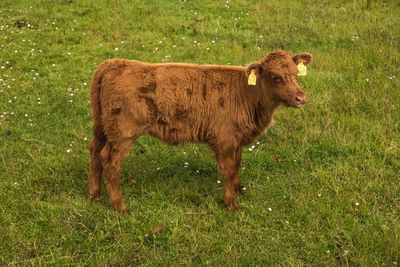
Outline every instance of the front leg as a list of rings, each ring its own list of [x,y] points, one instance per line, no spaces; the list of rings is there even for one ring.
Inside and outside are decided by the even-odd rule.
[[[235,160],[236,162],[236,170],[237,168],[236,174],[233,179],[234,187],[235,191],[237,196],[241,196],[244,192],[240,182],[240,178],[238,174],[239,167],[240,167],[242,151],[241,147],[238,147],[236,150]]]
[[[219,169],[222,175],[224,182],[224,203],[230,211],[235,211],[238,207],[236,199],[236,194],[235,183],[239,183],[240,187],[240,181],[238,175],[237,152],[236,154],[237,148],[231,145],[223,145],[216,148],[214,147],[213,149],[215,153],[218,164]]]

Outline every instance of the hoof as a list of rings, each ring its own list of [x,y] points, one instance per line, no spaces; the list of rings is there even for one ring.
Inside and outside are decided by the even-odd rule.
[[[97,201],[101,199],[101,197],[99,196],[90,196],[90,200],[93,201]]]
[[[125,204],[122,202],[117,202],[115,203],[111,203],[111,206],[117,211],[123,214],[127,214],[127,210]]]
[[[233,203],[229,204],[225,204],[228,210],[232,212],[236,211],[239,207],[239,206],[236,201],[236,199]]]
[[[98,200],[102,197],[101,196],[100,190],[96,190],[90,189],[88,191],[90,198],[92,201],[94,200]]]
[[[123,216],[125,216],[129,215],[130,211],[126,209],[122,211],[120,211]]]

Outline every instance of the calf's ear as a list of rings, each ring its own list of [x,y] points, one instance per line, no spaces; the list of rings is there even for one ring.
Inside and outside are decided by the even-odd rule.
[[[309,65],[311,63],[312,59],[312,54],[308,53],[301,53],[291,57],[297,66],[301,60],[305,66]]]
[[[260,63],[257,62],[249,64],[246,68],[245,71],[247,77],[249,76],[252,70],[254,70],[254,72],[257,77],[262,74],[263,70]]]

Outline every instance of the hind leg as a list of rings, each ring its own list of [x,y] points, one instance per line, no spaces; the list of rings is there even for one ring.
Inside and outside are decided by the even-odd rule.
[[[124,159],[128,156],[132,146],[134,139],[127,139],[114,142],[107,141],[106,145],[101,152],[101,160],[102,164],[106,177],[106,183],[111,205],[113,207],[118,211],[125,213],[126,211],[126,207],[123,200],[121,191],[120,186],[120,172],[122,167],[122,163]]]
[[[90,142],[89,151],[90,149],[90,159],[89,182],[89,195],[92,200],[100,198],[101,190],[101,181],[103,169],[100,157],[100,153],[103,148],[105,144],[105,138],[102,139],[98,137],[94,136]]]

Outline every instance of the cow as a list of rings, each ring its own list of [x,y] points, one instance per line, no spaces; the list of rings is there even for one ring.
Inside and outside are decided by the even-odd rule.
[[[312,61],[312,54],[304,53],[291,56],[285,51],[279,50],[270,53],[260,60],[244,67],[238,66],[202,65],[179,63],[168,63],[156,64],[124,59],[108,59],[97,68],[90,85],[90,98],[93,115],[93,137],[90,142],[89,196],[92,200],[100,198],[102,173],[105,172],[107,189],[111,205],[118,211],[127,213],[120,187],[120,173],[123,160],[127,157],[135,140],[142,135],[151,135],[170,145],[175,145],[183,143],[206,143],[214,153],[223,180],[224,194],[224,203],[230,211],[234,211],[239,207],[235,198],[243,193],[238,172],[241,159],[242,147],[250,144],[271,124],[274,112],[278,106],[300,107],[308,101],[306,95],[301,89],[297,80],[297,65],[301,62],[306,66]],[[250,82],[249,75],[254,81]]]

